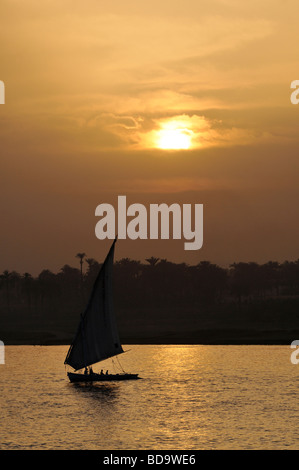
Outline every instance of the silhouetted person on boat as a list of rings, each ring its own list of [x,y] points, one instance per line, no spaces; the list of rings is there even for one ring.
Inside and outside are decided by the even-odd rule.
[[[91,374],[93,374],[93,370],[91,366],[89,372]]]
[[[100,373],[102,376],[103,374],[103,368]]]
[[[108,375],[108,370],[106,370],[106,375]]]
[[[85,366],[84,375],[88,375],[88,368],[86,367]]]

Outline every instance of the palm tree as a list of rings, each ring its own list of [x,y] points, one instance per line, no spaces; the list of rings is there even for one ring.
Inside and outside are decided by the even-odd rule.
[[[152,257],[145,260],[152,266],[155,266],[158,262],[161,259],[157,258],[154,258],[156,257],[150,256]]]
[[[81,280],[81,286],[83,283],[83,260],[86,256],[86,254],[84,253],[78,253],[77,252],[76,257],[80,259],[80,264]]]

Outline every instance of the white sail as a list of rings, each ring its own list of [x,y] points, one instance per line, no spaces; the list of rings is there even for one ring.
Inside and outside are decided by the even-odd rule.
[[[112,296],[112,274],[114,253],[115,239],[97,278],[94,285],[87,307],[81,319],[77,333],[65,359],[65,364],[68,364],[76,370],[78,370],[123,352],[120,342],[115,318],[113,309]]]

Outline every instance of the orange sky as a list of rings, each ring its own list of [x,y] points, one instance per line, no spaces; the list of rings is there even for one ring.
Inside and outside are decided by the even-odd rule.
[[[99,260],[103,258],[110,242],[100,242],[94,235],[96,205],[105,202],[116,203],[118,195],[128,195],[128,203],[204,203],[204,246],[197,252],[185,252],[181,241],[119,241],[116,256],[143,260],[151,255],[192,264],[205,259],[223,265],[236,261],[290,260],[299,258],[298,162],[298,139],[299,107],[290,103],[290,82],[299,78],[297,45],[299,5],[295,0],[281,2],[274,0],[255,1],[215,0],[158,1],[116,0],[112,2],[56,0],[1,0],[1,17],[0,80],[4,81],[6,89],[6,104],[0,106],[1,180],[1,239],[0,268],[37,274],[45,267],[57,272],[64,263],[76,264],[75,254],[82,251]],[[178,125],[191,139],[191,148],[182,150],[164,150],[157,147],[162,129]]]

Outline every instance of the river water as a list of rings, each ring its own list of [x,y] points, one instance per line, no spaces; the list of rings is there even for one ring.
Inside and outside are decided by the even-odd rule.
[[[291,350],[289,346],[273,346],[131,345],[123,349],[131,349],[120,357],[121,364],[126,371],[140,374],[143,380],[89,385],[72,384],[67,380],[64,360],[69,346],[6,346],[5,351],[5,364],[0,366],[1,423],[0,428],[0,449],[46,449],[165,450],[244,449],[299,449],[299,392],[298,381],[299,365],[292,364],[290,360]],[[105,361],[93,369],[108,368],[113,371],[118,362]]]

